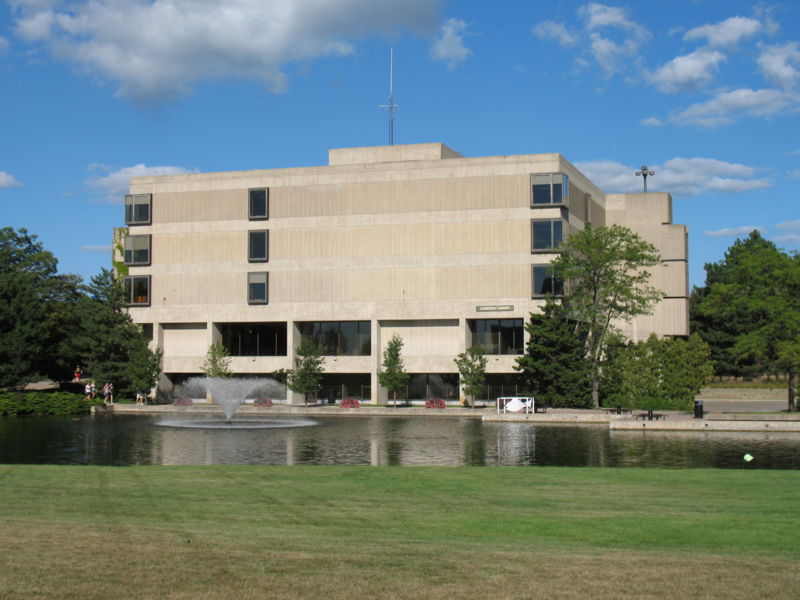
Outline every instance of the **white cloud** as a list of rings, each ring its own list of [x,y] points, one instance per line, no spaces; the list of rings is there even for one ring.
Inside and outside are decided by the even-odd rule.
[[[463,36],[467,26],[463,20],[451,18],[443,24],[439,36],[435,41],[431,51],[431,58],[435,60],[447,61],[448,67],[452,69],[471,55],[473,52],[464,45]]]
[[[14,187],[19,187],[23,185],[11,174],[4,171],[0,171],[0,189]]]
[[[760,69],[768,81],[774,85],[785,88],[793,88],[800,78],[800,73],[794,65],[800,64],[800,44],[796,42],[791,42],[780,46],[766,46],[757,60]]]
[[[795,220],[793,221],[789,221],[780,223],[775,227],[780,230],[791,231],[800,231],[800,220]]]
[[[722,92],[716,95],[712,100],[692,105],[682,111],[671,116],[670,121],[682,125],[695,125],[711,127],[732,123],[740,116],[755,118],[766,118],[782,114],[800,111],[800,94],[783,90],[771,89],[753,90],[744,88],[728,92]]]
[[[82,246],[81,245],[81,250],[89,252],[96,252],[109,253],[113,250],[111,245],[95,245],[87,244]]]
[[[759,226],[739,226],[741,227],[725,228],[717,230],[708,230],[703,232],[703,235],[710,237],[737,237],[746,236],[754,230],[764,233],[766,228]]]
[[[642,26],[628,19],[626,11],[619,7],[613,7],[597,3],[589,3],[579,9],[579,14],[583,16],[586,20],[588,29],[597,29],[603,27],[614,27],[627,30],[639,39],[646,39],[650,37],[650,33]]]
[[[663,124],[661,120],[655,117],[651,117],[640,120],[640,124],[644,126],[653,127],[661,126]]]
[[[165,102],[190,92],[195,83],[227,77],[263,81],[272,91],[281,91],[287,86],[282,67],[290,62],[326,56],[344,56],[354,52],[353,39],[408,30],[421,35],[431,35],[438,21],[443,0],[406,0],[402,2],[367,0],[272,0],[265,2],[254,0],[174,0],[142,1],[96,0],[77,2],[16,0],[12,4],[18,33],[30,41],[45,44],[56,58],[76,64],[89,75],[117,84],[117,95],[143,105]]]
[[[682,38],[686,41],[705,39],[709,45],[719,47],[727,47],[734,46],[743,40],[759,33],[763,26],[759,20],[745,17],[735,16],[715,24],[709,24],[689,30]]]
[[[778,236],[774,238],[775,242],[783,244],[800,244],[800,234],[788,234],[786,235]]]
[[[610,75],[621,70],[627,60],[638,57],[639,49],[642,43],[652,37],[647,29],[629,19],[625,10],[618,7],[613,7],[597,3],[590,3],[578,9],[579,14],[584,18],[589,35],[591,52],[595,60],[606,73]],[[620,37],[616,40],[609,37],[608,27],[614,30]],[[600,33],[601,28],[605,33]]]
[[[144,164],[138,164],[133,166],[121,168],[104,176],[97,176],[89,178],[86,183],[102,195],[102,201],[112,204],[122,204],[124,200],[124,195],[128,193],[130,177],[183,174],[197,171],[174,166],[155,166],[149,167]],[[97,170],[97,165],[92,165],[93,170]]]
[[[571,31],[561,23],[557,23],[552,21],[545,21],[538,24],[532,28],[532,32],[540,39],[545,40],[554,40],[563,46],[573,46],[577,44],[579,40],[579,36],[575,33]]]
[[[704,86],[711,82],[720,62],[726,61],[726,56],[719,51],[703,48],[690,54],[677,57],[658,68],[649,78],[661,92],[689,91]]]
[[[667,191],[674,196],[690,196],[708,193],[739,193],[771,186],[771,180],[755,177],[756,169],[745,165],[706,158],[673,158],[660,165],[649,165],[656,174],[648,178],[648,191]],[[642,191],[642,179],[634,174],[640,167],[624,165],[614,161],[599,160],[575,163],[577,167],[607,193],[636,193]]]

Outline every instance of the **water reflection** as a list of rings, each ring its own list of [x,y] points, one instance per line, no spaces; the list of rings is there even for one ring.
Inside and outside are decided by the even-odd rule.
[[[689,468],[702,467],[782,469],[800,469],[800,435],[787,433],[610,431],[605,426],[536,425],[525,423],[487,423],[468,418],[355,417],[341,418],[315,418],[316,427],[241,430],[209,429],[173,429],[154,426],[159,418],[135,415],[100,415],[75,419],[54,417],[0,419],[0,463],[92,464],[111,465],[165,464],[169,465],[242,464],[298,465],[303,464],[532,466],[530,465]],[[746,452],[756,457],[750,464],[742,459]]]

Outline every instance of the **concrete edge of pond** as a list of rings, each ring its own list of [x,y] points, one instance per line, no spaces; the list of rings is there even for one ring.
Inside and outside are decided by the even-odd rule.
[[[277,405],[267,408],[258,408],[251,406],[241,406],[236,413],[243,416],[286,415],[329,416],[351,417],[382,416],[466,417],[479,418],[486,422],[525,422],[533,424],[556,424],[603,425],[612,430],[643,431],[691,431],[695,432],[724,431],[773,432],[800,432],[800,415],[735,415],[713,414],[704,419],[695,419],[685,413],[667,413],[667,418],[656,421],[643,421],[628,415],[615,415],[589,410],[582,411],[552,410],[546,413],[521,414],[497,413],[490,408],[478,409],[461,408],[433,409],[410,407],[395,408],[389,407],[367,407],[352,409],[342,409],[337,406],[300,406]],[[110,412],[116,414],[221,414],[221,410],[214,405],[196,405],[192,406],[113,404],[115,405],[93,407],[92,413]]]

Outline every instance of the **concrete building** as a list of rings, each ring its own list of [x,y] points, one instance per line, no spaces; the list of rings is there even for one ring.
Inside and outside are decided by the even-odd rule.
[[[244,375],[263,375],[293,366],[293,351],[306,336],[323,348],[326,375],[322,392],[380,402],[387,398],[376,380],[387,341],[396,334],[403,338],[405,369],[413,375],[408,393],[411,399],[459,397],[455,356],[474,344],[481,344],[489,355],[489,396],[513,393],[513,363],[524,348],[523,321],[543,303],[542,295],[556,284],[547,269],[558,243],[590,222],[594,227],[617,223],[628,227],[658,247],[663,259],[650,281],[666,295],[651,315],[620,326],[631,339],[645,339],[652,331],[661,336],[688,335],[687,235],[685,226],[672,224],[671,199],[667,193],[607,195],[558,153],[467,158],[439,143],[329,150],[329,166],[143,177],[134,178],[125,201],[127,227],[118,231],[127,271],[126,292],[132,320],[143,325],[164,352],[162,387],[166,389],[197,373],[210,343],[220,341],[230,350],[232,372]]]

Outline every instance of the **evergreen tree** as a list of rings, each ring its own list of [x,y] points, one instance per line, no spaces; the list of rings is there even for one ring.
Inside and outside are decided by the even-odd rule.
[[[537,401],[548,406],[582,408],[591,406],[591,366],[586,355],[586,330],[584,326],[568,318],[568,310],[549,298],[541,314],[532,314],[525,328],[529,336],[525,355],[517,358],[515,368],[520,374],[526,394],[535,397]]]
[[[317,393],[323,373],[324,360],[315,344],[307,339],[303,339],[296,352],[296,356],[294,360],[294,368],[288,372],[287,385],[291,391],[303,394],[306,406],[309,397]]]
[[[397,392],[403,391],[408,383],[410,376],[404,369],[404,364],[401,355],[403,340],[395,334],[388,342],[383,354],[382,371],[378,374],[378,378],[380,385],[386,388],[389,392],[393,393],[393,398],[394,406],[397,407],[396,400]]]
[[[471,398],[471,406],[474,407],[475,403],[475,398],[483,391],[486,375],[487,360],[480,346],[473,346],[465,352],[459,354],[454,360],[459,372],[460,380],[464,390],[465,395]]]

